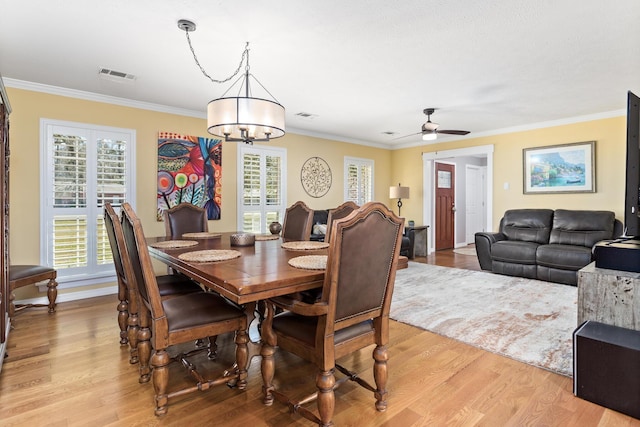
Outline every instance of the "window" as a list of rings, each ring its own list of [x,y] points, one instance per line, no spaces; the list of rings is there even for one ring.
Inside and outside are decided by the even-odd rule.
[[[345,185],[345,190],[344,197],[345,201],[352,201],[360,206],[373,200],[374,176],[374,161],[369,159],[364,159],[345,157],[344,167]]]
[[[276,221],[282,223],[286,206],[286,150],[282,148],[253,146],[239,144],[238,157],[241,161],[241,166],[238,170],[238,221],[240,231],[255,233],[266,233],[271,222]]]
[[[102,282],[114,274],[111,252],[103,221],[103,204],[110,201],[117,209],[123,201],[134,201],[135,174],[132,166],[135,141],[135,131],[42,119],[41,124],[41,229],[41,263],[57,269],[60,288],[79,286]]]

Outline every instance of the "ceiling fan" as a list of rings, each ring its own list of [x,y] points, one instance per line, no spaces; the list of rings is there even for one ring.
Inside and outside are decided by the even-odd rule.
[[[427,115],[428,119],[422,126],[421,132],[416,133],[397,138],[396,139],[404,138],[410,136],[422,134],[422,139],[427,141],[437,139],[437,134],[465,135],[469,134],[469,131],[459,130],[439,130],[439,124],[431,121],[430,116],[435,112],[436,108],[425,108],[422,112]]]

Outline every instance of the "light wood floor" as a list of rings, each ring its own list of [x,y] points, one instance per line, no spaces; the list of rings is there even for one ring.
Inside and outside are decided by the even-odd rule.
[[[153,413],[153,390],[151,384],[138,384],[137,366],[128,364],[128,348],[120,345],[116,323],[116,296],[108,296],[74,302],[60,303],[56,314],[48,315],[45,309],[32,309],[17,314],[9,340],[8,355],[0,375],[0,426],[108,426],[199,425],[256,427],[263,426],[306,426],[313,425],[276,402],[271,408],[261,404],[261,381],[258,358],[254,360],[249,370],[249,384],[246,391],[221,387],[180,397],[171,402],[167,416],[158,419]],[[352,383],[347,383],[336,392],[335,424],[339,426],[553,426],[640,426],[639,421],[572,396],[572,379],[523,364],[392,320],[389,369],[389,406],[385,413],[375,412],[373,394]],[[315,368],[293,356],[277,353],[275,386],[298,395],[314,390]],[[479,270],[476,257],[444,251],[415,261]],[[368,380],[372,377],[371,348],[341,360],[344,366],[352,368]],[[218,372],[231,364],[230,337],[220,337],[219,364],[196,358],[213,371]],[[171,367],[171,385],[182,384],[187,378],[183,367],[173,363]]]

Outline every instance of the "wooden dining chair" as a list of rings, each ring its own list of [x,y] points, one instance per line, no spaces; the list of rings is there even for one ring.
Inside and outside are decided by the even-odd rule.
[[[57,288],[58,284],[56,280],[57,276],[57,272],[54,268],[41,265],[9,265],[9,317],[13,318],[16,312],[31,307],[48,307],[48,313],[54,313],[56,308]],[[15,296],[14,293],[15,289],[34,284],[47,281],[47,290],[48,304],[20,304],[14,305]]]
[[[283,241],[309,241],[313,224],[313,210],[308,207],[303,201],[298,201],[286,209],[283,222],[282,235]]]
[[[130,287],[125,274],[122,257],[126,250],[120,219],[111,203],[104,203],[104,222],[113,258],[118,286],[118,296],[119,302],[117,307],[118,313],[117,319],[120,331],[120,344],[124,345],[129,344],[130,348],[130,364],[138,363],[137,346],[137,334],[139,329],[138,304],[135,290]],[[162,275],[156,277],[161,297],[167,298],[172,296],[203,291],[197,283],[182,275]]]
[[[163,216],[165,227],[166,235],[170,237],[179,238],[185,233],[208,232],[208,221],[207,214],[205,209],[194,205],[190,203],[181,203],[173,207],[164,211]]]
[[[233,383],[241,389],[246,388],[247,378],[248,352],[247,316],[243,310],[217,294],[203,291],[165,299],[161,298],[148,249],[140,220],[128,203],[124,203],[122,224],[127,256],[123,264],[126,277],[136,290],[140,299],[140,327],[138,349],[141,372],[146,374],[152,368],[152,378],[155,394],[155,415],[166,415],[169,399],[195,391],[206,391],[212,386]],[[202,339],[228,332],[235,332],[236,360],[235,369],[226,370],[216,378],[207,380],[200,375],[193,364],[187,358],[189,354],[180,354],[172,358],[168,352],[172,346],[198,339]],[[184,365],[196,381],[196,385],[168,392],[169,376],[168,365],[173,361],[179,361]]]
[[[328,214],[327,221],[327,226],[326,233],[324,241],[328,243],[330,238],[330,233],[333,221],[343,218],[347,216],[352,212],[357,209],[358,209],[358,205],[351,201],[347,201],[342,204],[334,209],[330,209]]]
[[[347,217],[335,221],[332,228],[326,269],[320,301],[311,305],[289,297],[275,297],[266,302],[267,315],[262,325],[262,370],[265,405],[271,405],[275,399],[288,405],[290,410],[322,426],[331,426],[335,402],[334,390],[346,380],[351,380],[373,392],[376,400],[375,406],[378,411],[385,411],[387,406],[387,372],[389,329],[389,311],[394,285],[404,221],[381,203],[373,202],[366,204]],[[319,370],[316,379],[316,392],[300,399],[293,399],[276,389],[273,379],[275,372],[274,352],[276,347],[316,364]],[[345,368],[336,364],[336,360],[373,344],[373,373],[375,387]],[[302,405],[317,399],[318,414]],[[337,381],[334,375],[335,368],[346,376]],[[277,308],[285,310],[274,315]],[[283,368],[282,377],[287,375]]]

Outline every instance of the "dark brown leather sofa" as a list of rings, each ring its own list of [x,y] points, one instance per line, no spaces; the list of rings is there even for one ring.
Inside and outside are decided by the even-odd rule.
[[[623,230],[622,224],[611,211],[568,210],[562,209],[516,209],[506,211],[500,222],[499,232],[479,232],[475,234],[476,250],[481,269],[500,274],[523,277],[572,285],[577,285],[577,271],[593,261],[592,248],[599,241],[610,239],[620,236]]]

